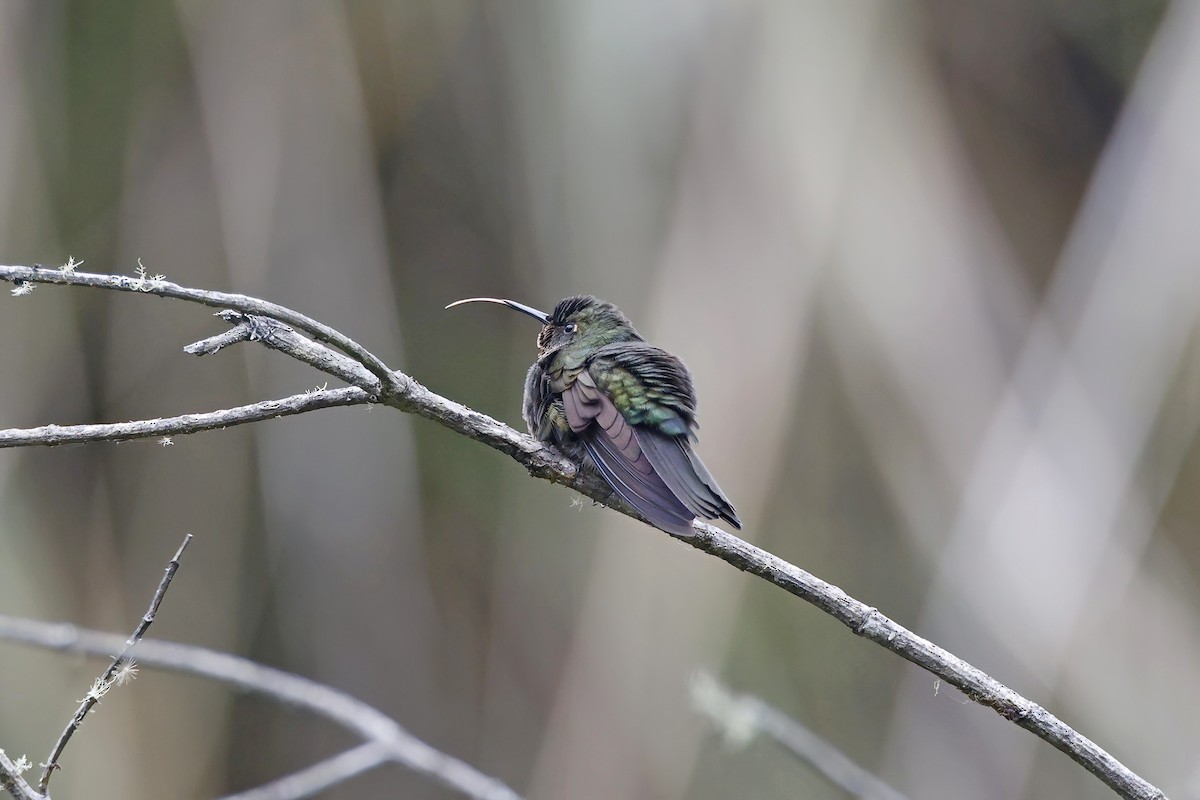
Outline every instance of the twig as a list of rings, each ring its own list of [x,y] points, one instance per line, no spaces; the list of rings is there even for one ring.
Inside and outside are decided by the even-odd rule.
[[[726,740],[736,745],[745,745],[760,732],[765,733],[803,762],[808,764],[834,784],[849,794],[865,800],[905,800],[905,796],[857,764],[831,744],[798,722],[754,696],[734,693],[706,671],[692,677],[689,687],[694,707],[713,721],[724,733]]]
[[[4,751],[0,749],[0,787],[6,790],[17,800],[45,800],[44,796],[40,794],[22,778],[22,770],[8,758]]]
[[[833,616],[857,634],[883,646],[962,690],[969,698],[992,709],[1061,750],[1119,794],[1132,800],[1165,800],[1165,794],[1088,739],[1045,710],[972,665],[901,626],[869,606],[803,570],[712,525],[696,521],[690,534],[676,538],[741,570],[767,580]],[[119,276],[93,275],[52,270],[0,266],[0,280],[71,284],[151,293],[231,308],[284,321],[338,347],[366,367],[388,387],[378,400],[386,405],[424,417],[511,456],[536,477],[571,487],[597,502],[638,518],[598,477],[577,469],[572,462],[533,439],[486,415],[433,393],[403,373],[390,371],[364,349],[329,328],[288,309],[248,297],[185,288],[159,281],[142,290],[135,280]],[[26,431],[0,431],[0,447],[9,436],[26,445],[51,443]],[[76,438],[71,441],[99,440],[97,436]],[[353,404],[363,399],[356,396],[344,404]],[[375,360],[365,362],[360,352]]]
[[[429,777],[475,800],[522,800],[511,789],[460,760],[437,750],[414,736],[396,722],[375,708],[331,687],[238,657],[195,646],[154,640],[142,640],[137,649],[141,665],[201,676],[229,684],[242,690],[263,695],[285,704],[306,709],[334,722],[370,741],[384,745],[391,760]],[[48,623],[0,615],[0,639],[66,652],[103,656],[121,647],[121,636],[78,628],[67,624]]]
[[[50,779],[66,746],[87,715],[114,684],[120,683],[121,677],[131,674],[132,664],[128,654],[140,641],[155,618],[160,605],[179,566],[179,560],[193,537],[190,533],[185,535],[181,544],[166,568],[147,610],[132,634],[126,641],[120,655],[116,657],[105,671],[93,684],[83,699],[78,709],[63,731],[43,766],[43,771],[37,787],[39,792],[46,794]]]
[[[379,396],[381,389],[379,379],[356,361],[302,336],[290,327],[273,319],[226,309],[214,314],[235,327],[224,333],[184,347],[184,352],[199,356],[211,354],[230,344],[241,341],[259,342],[341,380],[358,387],[371,395]]]
[[[64,426],[48,425],[27,429],[0,429],[0,449],[25,446],[52,446],[104,441],[113,442],[189,434],[293,415],[328,407],[363,405],[370,402],[370,395],[356,387],[345,387],[337,389],[316,390],[275,400],[269,400],[225,410],[130,422]]]
[[[184,352],[192,355],[201,356],[212,355],[229,346],[241,342],[254,340],[254,333],[252,324],[236,324],[229,330],[223,333],[212,336],[184,347]],[[241,316],[239,311],[226,310],[214,313],[232,324],[235,318],[231,315],[237,315]]]
[[[328,788],[340,784],[393,760],[386,745],[376,742],[368,742],[279,779],[255,788],[220,798],[220,800],[298,800],[312,796]]]

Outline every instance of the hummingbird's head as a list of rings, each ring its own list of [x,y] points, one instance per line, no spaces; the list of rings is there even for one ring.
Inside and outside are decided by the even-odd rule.
[[[547,319],[537,338],[540,359],[557,351],[578,352],[583,357],[598,348],[614,342],[625,341],[642,341],[630,322],[616,306],[592,296],[573,296],[560,301]]]
[[[450,304],[447,308],[470,302],[490,302],[500,304],[539,320],[543,326],[537,337],[539,359],[561,352],[572,357],[571,361],[579,363],[597,348],[614,342],[643,341],[630,322],[616,306],[592,296],[573,296],[560,301],[549,314],[511,300],[494,298],[469,298]]]

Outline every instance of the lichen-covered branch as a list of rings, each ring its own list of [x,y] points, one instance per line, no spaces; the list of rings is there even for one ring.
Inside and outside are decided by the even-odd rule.
[[[47,284],[97,288],[178,299],[221,309],[231,309],[245,313],[267,317],[292,325],[322,342],[331,344],[361,364],[379,379],[385,390],[393,390],[395,377],[381,360],[361,345],[339,331],[291,309],[266,301],[244,295],[183,287],[165,280],[162,276],[149,276],[141,269],[136,277],[77,272],[73,269],[0,265],[0,279],[20,287]]]
[[[1097,745],[1047,711],[970,664],[907,629],[833,585],[713,525],[695,521],[691,533],[676,538],[739,569],[763,579],[808,602],[846,625],[852,632],[877,643],[963,691],[972,700],[986,706],[1058,748],[1123,797],[1133,800],[1165,800],[1164,794]],[[405,374],[389,370],[378,358],[336,331],[288,309],[248,297],[186,288],[160,281],[22,267],[0,267],[0,281],[67,284],[156,294],[280,320],[335,346],[381,381],[380,403],[421,416],[511,456],[536,477],[569,486],[600,503],[634,517],[638,515],[618,499],[598,477],[577,469],[571,462],[534,439],[490,417],[433,393]],[[0,431],[0,446],[88,441],[105,438],[77,433],[76,438],[51,441],[30,431]],[[324,401],[326,405],[350,405],[370,399],[362,389],[355,387],[274,401],[280,404],[303,397]],[[266,337],[263,342],[286,353],[290,346],[284,337]],[[294,402],[289,413],[300,413],[323,405]],[[127,429],[125,437],[164,435],[157,433],[131,434]],[[221,427],[211,424],[177,433]],[[73,430],[98,426],[76,426]]]
[[[32,766],[24,757],[20,759],[23,763],[19,766],[10,759],[2,749],[0,749],[0,788],[4,789],[17,800],[45,800],[44,796],[37,792],[22,776],[23,771]]]

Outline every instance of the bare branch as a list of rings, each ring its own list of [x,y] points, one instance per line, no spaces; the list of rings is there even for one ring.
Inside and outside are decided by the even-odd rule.
[[[87,715],[111,687],[120,683],[122,675],[128,675],[132,665],[128,654],[140,641],[154,620],[162,601],[179,566],[179,561],[193,537],[190,533],[185,535],[181,544],[166,568],[147,610],[132,634],[126,641],[123,649],[85,695],[78,709],[63,731],[43,766],[43,770],[37,790],[46,795],[49,780],[58,766],[58,762],[66,746]]]
[[[386,746],[377,742],[369,742],[261,786],[221,798],[220,800],[298,800],[312,796],[326,789],[344,782],[393,760]]]
[[[275,400],[270,400],[224,410],[157,419],[126,422],[66,426],[48,425],[27,429],[0,429],[0,448],[28,446],[50,446],[104,441],[113,442],[189,434],[299,414],[318,409],[340,406],[364,405],[370,402],[370,396],[356,386],[329,390],[316,390]]]
[[[38,793],[22,776],[22,770],[8,758],[4,751],[0,749],[0,787],[6,790],[17,800],[45,800],[44,796]]]
[[[263,695],[283,704],[306,709],[386,748],[390,760],[431,778],[475,800],[520,800],[519,796],[506,786],[458,759],[441,752],[415,737],[396,722],[373,707],[331,687],[238,657],[195,646],[144,639],[138,646],[137,657],[142,665],[204,677],[226,683],[245,691]],[[104,656],[121,647],[124,641],[117,635],[77,628],[71,625],[48,623],[0,615],[0,639],[8,640],[64,652]]]
[[[773,583],[839,620],[857,634],[885,647],[963,691],[971,699],[990,708],[1061,750],[1123,797],[1139,800],[1159,800],[1166,795],[1091,741],[1042,708],[975,667],[898,624],[877,611],[809,573],[710,524],[695,521],[691,533],[676,538],[739,569]],[[284,321],[342,350],[369,370],[385,387],[378,402],[424,417],[509,455],[536,477],[566,485],[600,503],[639,519],[638,514],[622,502],[600,478],[579,470],[571,461],[533,439],[486,415],[438,395],[402,373],[393,372],[363,348],[332,329],[284,307],[248,297],[186,288],[171,283],[33,268],[0,266],[0,280],[92,286],[175,297]],[[371,399],[356,387],[289,398],[293,411],[254,416],[256,406],[243,406],[244,422],[332,405],[354,405]],[[106,426],[46,427],[39,436],[27,431],[0,431],[0,447],[96,440],[106,437],[83,434]],[[76,438],[47,440],[46,429],[75,432]],[[127,429],[121,438],[170,434],[171,430],[131,434]],[[175,432],[186,433],[231,424],[218,422]],[[165,422],[127,423],[136,426]]]
[[[235,325],[227,331],[187,345],[184,349],[184,353],[191,355],[210,355],[239,342],[250,342],[253,337],[251,325]],[[225,310],[211,315],[223,318],[223,314],[237,314],[241,312]]]
[[[358,343],[336,330],[298,312],[276,304],[239,294],[219,292],[183,287],[160,278],[107,275],[34,267],[0,265],[0,280],[22,285],[47,284],[81,286],[175,298],[217,308],[228,308],[247,313],[280,320],[308,333],[319,341],[333,345],[361,364],[377,377],[388,394],[401,387],[399,380],[380,359]]]
[[[760,732],[768,735],[800,760],[808,764],[848,794],[868,800],[905,800],[905,796],[854,762],[834,746],[801,724],[754,696],[734,693],[706,671],[693,676],[689,687],[694,707],[714,722],[723,732],[727,741],[737,745],[745,745]]]

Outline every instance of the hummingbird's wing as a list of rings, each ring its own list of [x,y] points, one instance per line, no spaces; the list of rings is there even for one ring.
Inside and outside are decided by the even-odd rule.
[[[603,347],[562,395],[568,422],[602,473],[619,494],[660,528],[685,533],[694,517],[723,518],[738,528],[742,527],[734,509],[691,447],[690,436],[694,424],[695,402],[690,377],[680,361],[663,350],[641,343],[623,343],[621,347]],[[653,515],[666,516],[684,531],[666,524]]]
[[[680,534],[689,533],[695,514],[681,502],[658,474],[641,449],[633,428],[623,417],[609,398],[598,389],[587,373],[583,372],[563,394],[564,409],[570,426],[583,444],[595,465],[612,488],[651,523],[664,530]]]
[[[708,519],[721,518],[740,529],[741,523],[733,507],[692,447],[694,438],[696,401],[690,373],[679,359],[664,350],[642,342],[606,346],[596,352],[586,371],[603,395],[611,398],[623,417],[633,428],[641,451],[650,462],[656,473],[680,502],[696,516]]]

